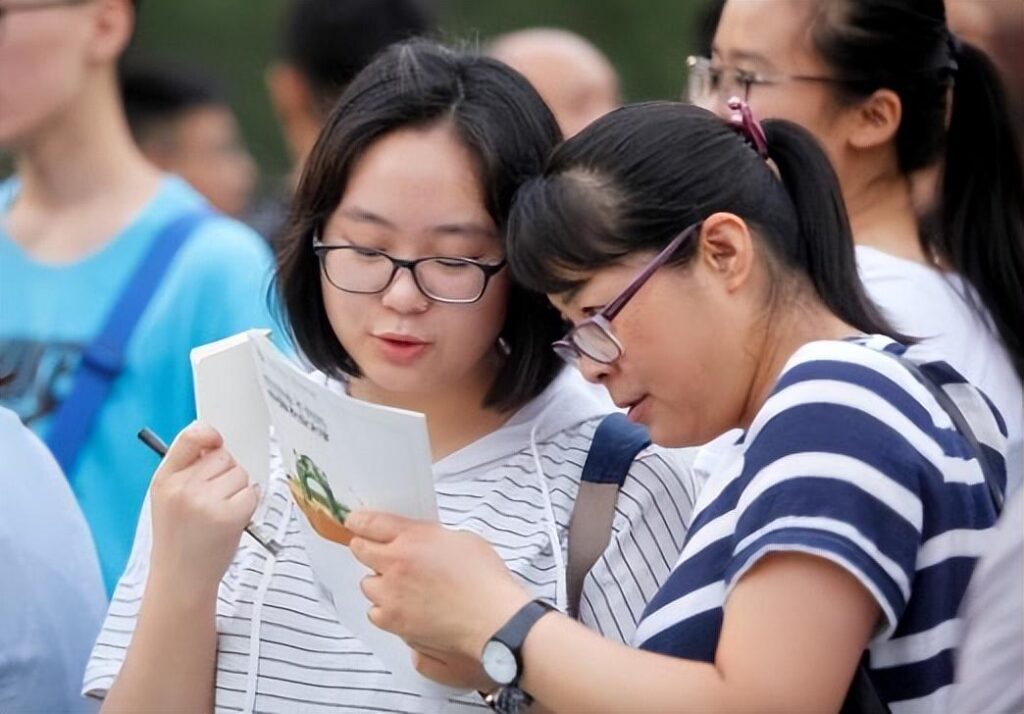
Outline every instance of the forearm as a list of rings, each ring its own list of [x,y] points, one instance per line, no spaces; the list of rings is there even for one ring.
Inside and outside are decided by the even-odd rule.
[[[161,583],[152,573],[143,598],[135,631],[120,672],[109,692],[102,707],[103,714],[122,712],[212,712],[217,642],[215,622],[216,588],[199,594],[186,594],[173,583]]]
[[[730,690],[714,665],[644,652],[607,640],[566,617],[550,615],[542,618],[529,633],[523,649],[524,673],[522,685],[544,708],[553,712],[582,711],[595,712],[732,712],[756,708],[734,688]]]

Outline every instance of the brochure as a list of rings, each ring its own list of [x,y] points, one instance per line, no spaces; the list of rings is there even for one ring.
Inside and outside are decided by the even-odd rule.
[[[452,691],[416,674],[408,646],[399,638],[374,627],[366,617],[370,606],[358,585],[370,571],[355,560],[347,546],[352,536],[343,523],[350,512],[362,508],[386,511],[418,519],[438,520],[426,422],[423,414],[373,404],[348,397],[312,380],[274,346],[264,331],[253,330],[194,350],[193,358],[199,416],[221,431],[236,458],[248,469],[262,446],[262,470],[250,471],[266,480],[271,427],[287,474],[288,487],[301,513],[299,520],[305,536],[308,554],[323,595],[334,607],[340,622],[365,643],[406,686],[427,696],[442,696]],[[212,407],[214,401],[235,405],[229,409]],[[239,454],[252,454],[244,462]]]

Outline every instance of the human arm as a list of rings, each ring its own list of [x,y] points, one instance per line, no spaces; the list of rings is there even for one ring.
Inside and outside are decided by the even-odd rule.
[[[726,603],[722,633],[715,663],[696,662],[638,651],[610,642],[560,614],[544,616],[531,631],[524,647],[524,688],[549,710],[642,711],[837,710],[880,613],[877,605],[852,574],[823,558],[799,553],[774,553],[764,557],[738,580]],[[530,599],[482,538],[388,515],[363,513],[350,516],[348,523],[357,536],[352,545],[356,556],[380,574],[366,579],[363,590],[374,604],[369,616],[375,624],[403,636],[414,648],[453,652],[459,656],[478,658],[487,639]]]
[[[153,478],[151,493],[153,536],[151,566],[133,636],[120,671],[104,701],[103,712],[158,711],[212,711],[216,649],[215,610],[219,582],[237,548],[242,531],[258,503],[258,491],[248,483],[248,477],[223,447],[219,433],[208,427],[194,424],[180,433]]]

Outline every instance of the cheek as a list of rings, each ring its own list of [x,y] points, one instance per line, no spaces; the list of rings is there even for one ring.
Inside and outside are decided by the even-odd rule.
[[[72,101],[84,82],[84,67],[80,51],[70,44],[66,38],[55,36],[48,39],[45,32],[36,32],[29,36],[17,37],[17,27],[0,27],[0,143],[7,144],[19,141]],[[5,18],[3,22],[8,23],[11,18]]]
[[[502,275],[491,281],[483,297],[476,303],[464,306],[438,306],[445,308],[444,323],[440,328],[444,332],[446,344],[445,349],[446,353],[457,353],[464,356],[460,360],[476,362],[491,353],[498,339],[506,316],[509,291],[508,281]]]

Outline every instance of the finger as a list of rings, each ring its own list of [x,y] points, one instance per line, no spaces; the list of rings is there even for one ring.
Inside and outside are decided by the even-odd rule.
[[[390,555],[390,545],[371,541],[356,536],[349,544],[350,550],[357,560],[379,574],[384,574],[393,559]],[[345,520],[347,527],[350,517]]]
[[[249,485],[249,475],[242,467],[236,465],[230,469],[209,480],[205,485],[208,497],[218,500],[227,500],[244,489]]]
[[[413,650],[413,665],[417,672],[427,678],[445,685],[460,687],[466,687],[466,682],[462,681],[459,673],[444,661],[418,650]]]
[[[192,465],[201,456],[204,451],[220,447],[223,443],[221,435],[214,428],[199,422],[193,422],[177,435],[162,462],[161,470],[168,473],[172,473],[181,471]]]
[[[360,588],[365,597],[371,602],[371,604],[376,606],[381,604],[385,588],[382,577],[378,575],[371,575],[363,578],[360,583]]]
[[[366,540],[384,543],[392,541],[401,533],[416,524],[417,521],[389,513],[366,511],[357,511],[347,516],[345,524],[355,535]]]
[[[240,490],[228,499],[226,507],[230,518],[234,521],[244,523],[248,523],[251,519],[259,503],[261,492],[259,484],[253,483],[247,487]]]
[[[204,481],[209,481],[227,472],[236,467],[237,463],[232,455],[227,449],[220,447],[207,452],[189,467],[189,478]]]

